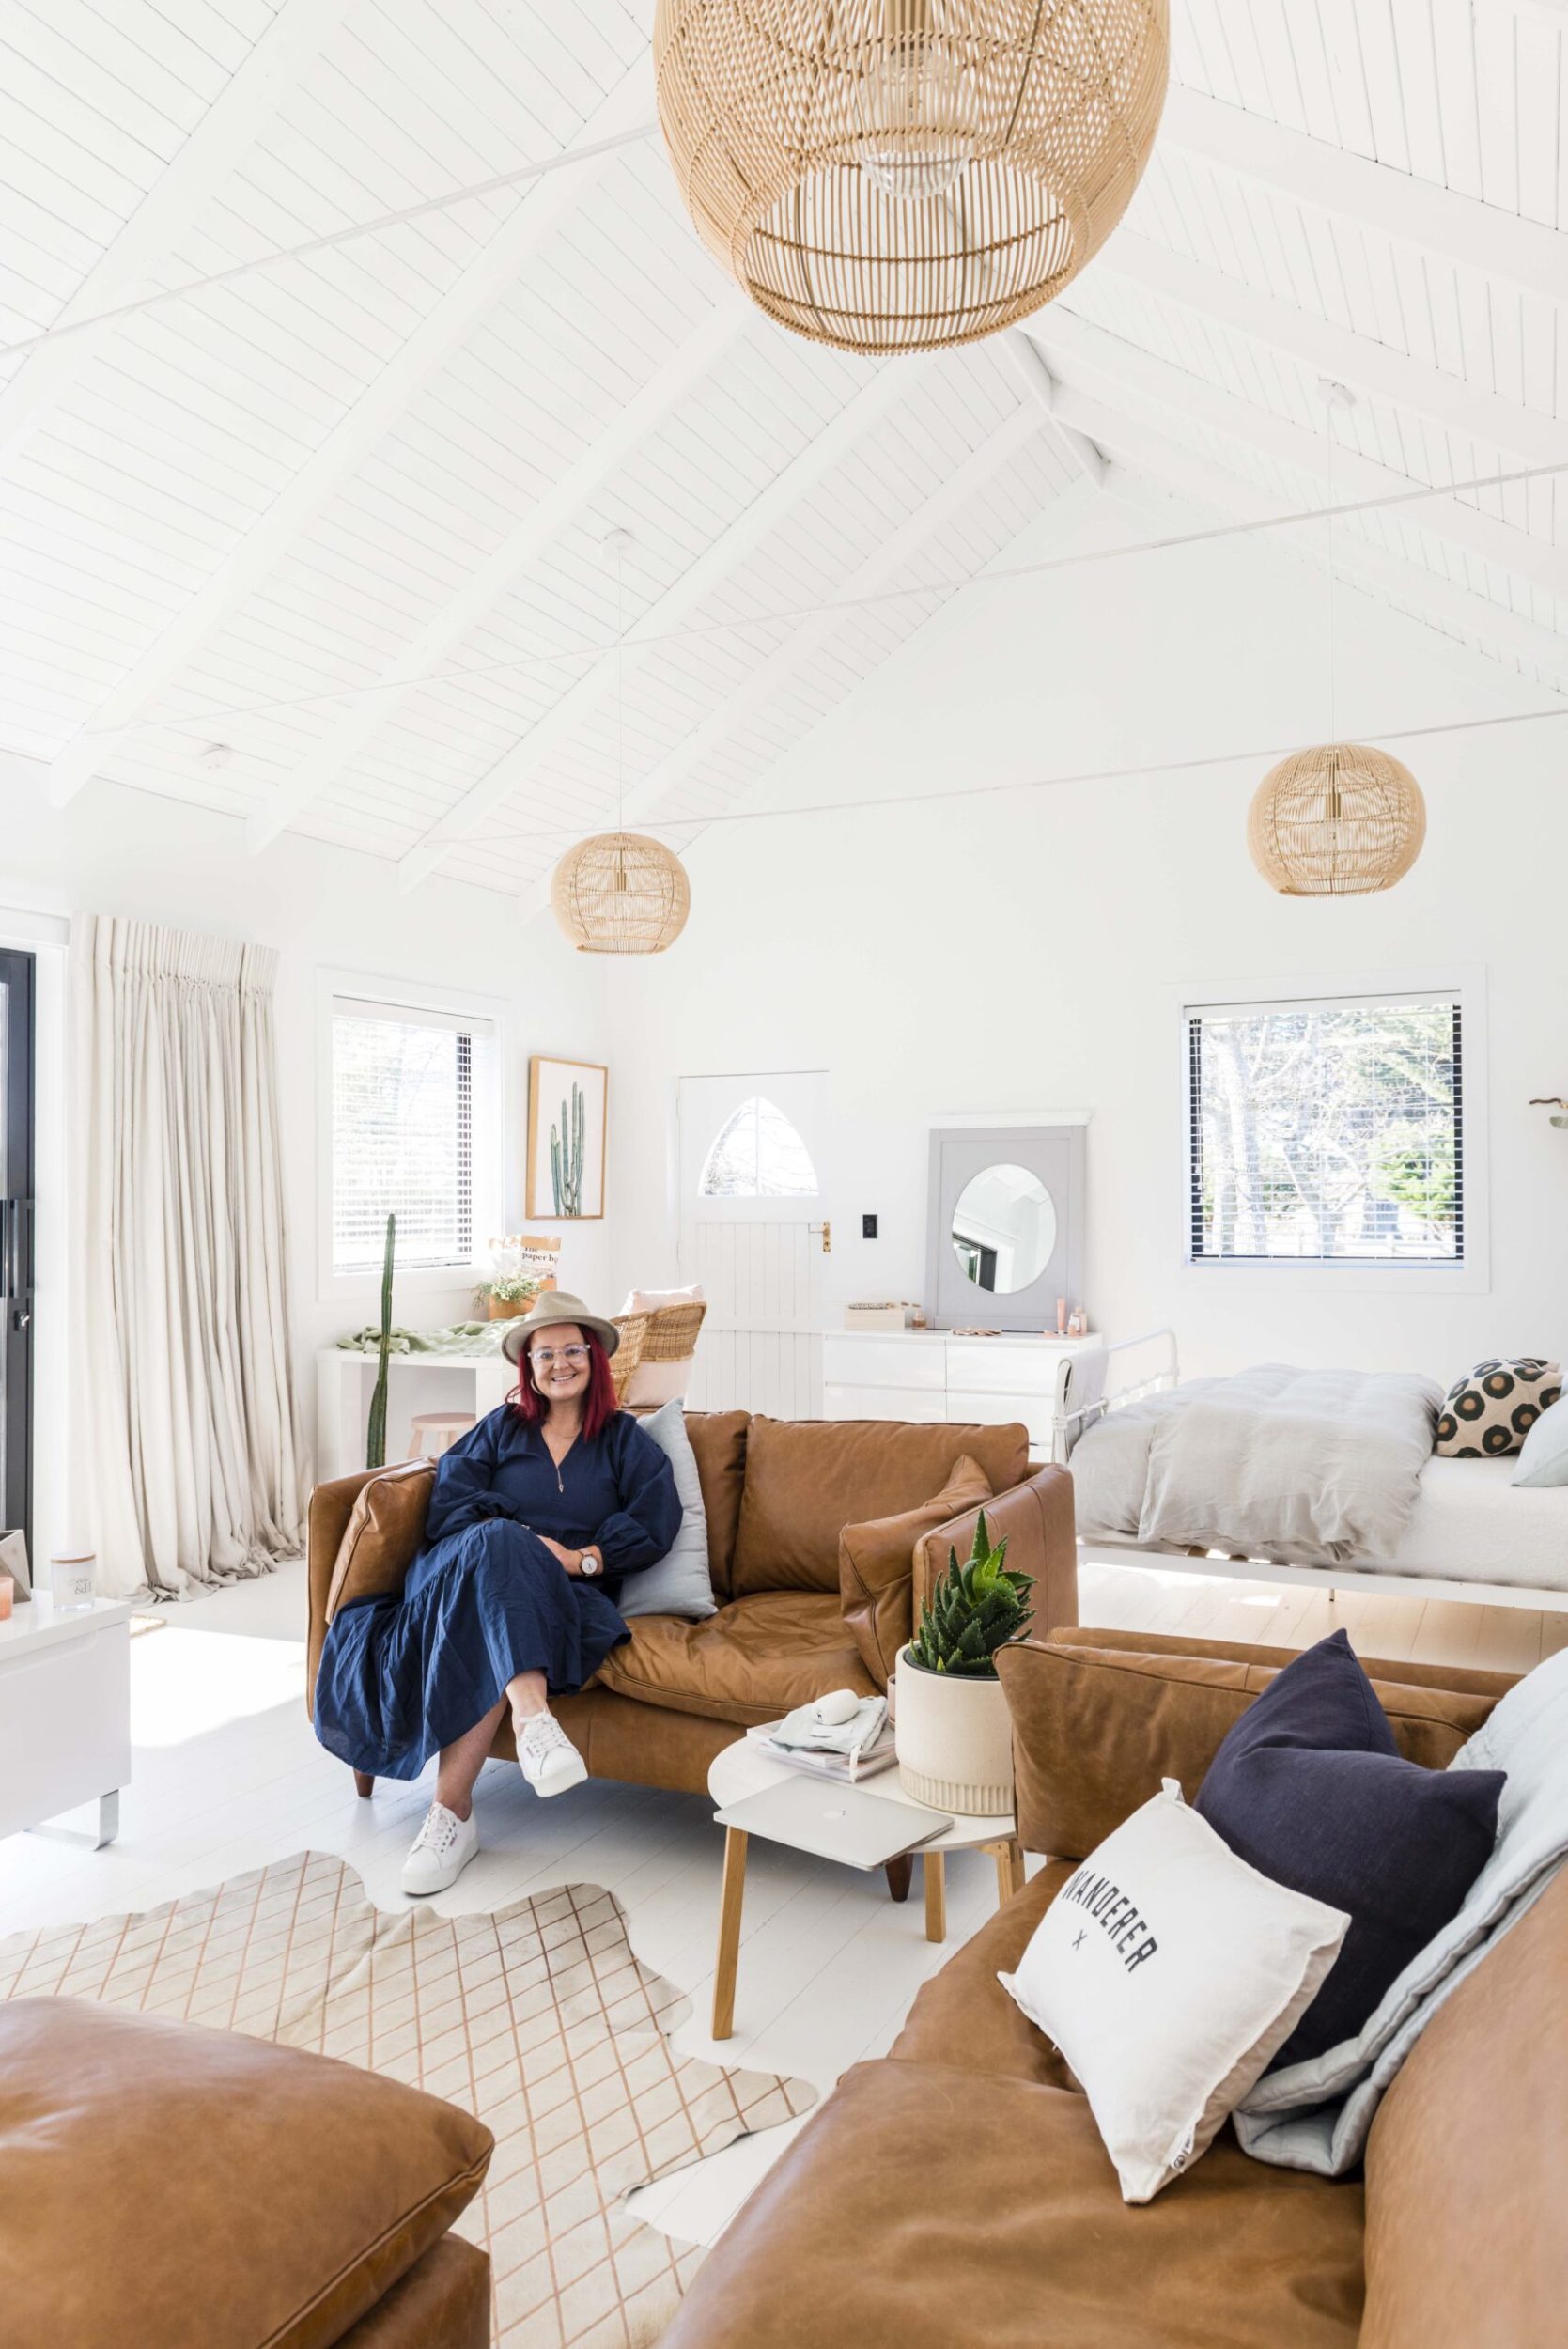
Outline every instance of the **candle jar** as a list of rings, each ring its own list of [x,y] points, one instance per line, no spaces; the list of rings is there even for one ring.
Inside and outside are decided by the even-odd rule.
[[[96,1602],[96,1559],[93,1553],[74,1552],[52,1556],[50,1563],[50,1592],[54,1610],[56,1614],[72,1613],[92,1608]]]

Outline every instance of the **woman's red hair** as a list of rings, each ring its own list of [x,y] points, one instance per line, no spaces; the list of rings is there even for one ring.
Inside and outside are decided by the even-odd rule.
[[[582,1434],[592,1441],[619,1408],[608,1355],[601,1342],[590,1329],[582,1331],[589,1352],[589,1381],[583,1401]],[[548,1400],[540,1394],[528,1374],[529,1352],[525,1347],[520,1365],[520,1383],[507,1399],[528,1425],[541,1424],[549,1413]]]

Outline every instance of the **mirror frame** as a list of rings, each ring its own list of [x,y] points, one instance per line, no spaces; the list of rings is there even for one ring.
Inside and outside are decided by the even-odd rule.
[[[959,1318],[943,1304],[943,1259],[958,1272],[950,1238],[952,1210],[963,1184],[944,1202],[944,1148],[956,1140],[984,1149],[988,1163],[1012,1162],[1035,1174],[1051,1195],[1057,1217],[1057,1239],[1049,1262],[1035,1281],[1009,1294],[983,1291],[965,1282],[972,1305],[962,1316],[963,1324],[1037,1335],[1054,1333],[1056,1295],[1066,1292],[1069,1307],[1087,1302],[1082,1293],[1086,1189],[1086,1118],[1063,1113],[1017,1126],[960,1121],[930,1128],[925,1308],[933,1329],[959,1326]],[[1061,1167],[1065,1148],[1068,1179],[1063,1187]]]

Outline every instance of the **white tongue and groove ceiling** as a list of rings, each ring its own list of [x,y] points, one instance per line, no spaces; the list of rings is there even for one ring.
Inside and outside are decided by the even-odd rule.
[[[629,818],[680,842],[755,791],[833,708],[1043,514],[1150,484],[1243,521],[1324,504],[1568,463],[1568,0],[1174,0],[1172,93],[1154,161],[1122,231],[1030,334],[880,367],[806,345],[749,312],[696,241],[656,139],[346,242],[149,304],[146,299],[651,121],[650,0],[0,0],[0,746],[48,763],[56,801],[114,781],[233,816],[256,855],[290,829],[396,862],[410,887],[435,871],[533,904],[567,840],[613,819],[620,760]],[[1346,518],[1336,539],[1345,580],[1541,690],[1568,688],[1568,476],[1539,475]],[[618,524],[635,535],[619,574],[602,542]],[[1331,412],[1323,378],[1358,394]],[[1294,542],[1318,560],[1320,526]]]

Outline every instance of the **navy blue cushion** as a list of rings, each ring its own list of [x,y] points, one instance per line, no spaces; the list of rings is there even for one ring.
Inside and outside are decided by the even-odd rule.
[[[1404,1759],[1378,1697],[1342,1629],[1294,1659],[1235,1722],[1219,1747],[1196,1799],[1199,1812],[1239,1857],[1273,1880],[1347,1912],[1352,1920],[1341,1954],[1271,2069],[1308,2060],[1357,2035],[1392,1982],[1455,1913],[1493,1848],[1503,1772],[1430,1770]]]

